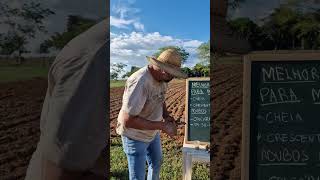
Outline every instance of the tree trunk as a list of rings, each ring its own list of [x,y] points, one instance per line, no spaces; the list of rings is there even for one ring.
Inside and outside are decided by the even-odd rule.
[[[22,59],[22,53],[23,52],[19,51],[18,60],[18,65],[21,65]]]
[[[305,49],[304,45],[305,46],[304,42],[304,38],[302,38],[301,43],[301,49],[304,50]]]
[[[293,37],[292,44],[292,49],[295,49],[295,39]]]

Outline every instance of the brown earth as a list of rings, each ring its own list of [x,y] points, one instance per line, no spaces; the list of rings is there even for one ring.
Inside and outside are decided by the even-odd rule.
[[[211,120],[212,127],[211,136],[211,162],[210,166],[211,172],[211,179],[218,180],[239,180],[241,175],[241,160],[240,156],[242,116],[242,81],[243,69],[241,64],[221,65],[214,65],[211,88],[212,92],[211,97],[212,111]]]
[[[36,147],[36,143],[38,142],[40,130],[39,131],[40,115],[42,106],[47,86],[47,79],[33,79],[33,80],[9,83],[1,83],[0,86],[0,180],[17,180],[24,179],[27,167],[32,154]]]
[[[47,86],[47,81],[44,79],[35,79],[28,81],[0,84],[0,180],[24,179],[26,169],[39,137],[39,124],[41,109]],[[241,127],[242,101],[242,65],[234,65],[215,65],[212,78],[213,82],[211,87],[212,91],[212,124],[211,173],[211,178],[217,180],[223,180],[227,179],[236,180],[240,179],[240,165]],[[166,101],[168,108],[176,119],[180,118],[184,119],[185,91],[185,82],[173,82],[169,84],[169,89],[166,96]],[[110,103],[111,137],[115,136],[114,128],[116,124],[116,118],[121,106],[123,88],[113,88],[110,92]],[[179,128],[179,135],[176,139],[182,147],[183,140],[184,128]],[[167,136],[162,134],[163,138],[167,138]]]
[[[42,105],[45,96],[48,80],[37,78],[32,80],[0,84],[0,180],[20,180],[24,179],[27,167],[30,159],[39,139],[40,129],[40,117]],[[166,99],[167,105],[173,117],[177,119],[181,118],[184,119],[185,89],[185,83],[175,81],[169,84],[169,88],[167,92]],[[114,128],[116,124],[116,119],[121,106],[122,95],[124,88],[112,88],[110,91],[110,104],[111,136],[112,137],[116,136]],[[183,143],[184,128],[182,126],[178,131],[178,135],[176,141],[181,147]],[[165,142],[170,142],[168,137],[162,133],[162,138],[164,138]]]

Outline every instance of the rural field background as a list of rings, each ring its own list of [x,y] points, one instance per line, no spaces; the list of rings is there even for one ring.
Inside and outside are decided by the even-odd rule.
[[[117,87],[115,88],[111,88],[110,93],[110,117],[111,139],[110,154],[111,170],[110,168],[111,175],[111,179],[127,179],[128,175],[127,162],[126,157],[123,151],[122,146],[121,139],[119,135],[117,135],[115,131],[118,113],[119,113],[122,103],[122,98],[124,87]],[[182,150],[184,134],[184,127],[178,129],[178,135],[173,139],[161,132],[162,149],[163,153],[163,163],[160,176],[160,179],[170,180],[177,179],[181,179],[182,175]],[[185,87],[186,85],[184,80],[174,80],[169,83],[169,87],[167,92],[165,102],[166,100],[167,107],[171,114],[176,120],[185,118]],[[210,171],[209,164],[198,163],[194,163],[193,168],[193,174],[192,179],[210,179]],[[113,86],[111,83],[111,87]]]
[[[15,59],[4,59],[0,58],[0,83],[5,82],[12,82],[16,81],[29,80],[33,78],[47,78],[48,71],[51,64],[54,58],[52,57],[50,58],[33,58],[27,59],[21,64],[20,65],[16,63]]]
[[[1,59],[0,64],[0,180],[20,180],[24,179],[27,167],[32,154],[36,147],[39,138],[40,114],[47,87],[47,78],[48,67],[40,61],[31,61],[19,66]]]
[[[0,61],[0,170],[1,180],[8,180],[15,179],[20,180],[24,179],[27,167],[30,159],[39,139],[40,131],[40,115],[47,87],[47,75],[49,65],[44,64],[40,61],[27,62],[18,66],[4,61]],[[115,134],[116,119],[121,106],[122,95],[124,88],[124,80],[110,82],[110,124],[111,132],[110,159],[111,167],[110,171],[112,179],[127,179],[128,175],[127,163],[125,155],[122,149],[120,136]],[[178,135],[174,140],[161,133],[164,159],[164,163],[161,172],[161,179],[180,179],[182,175],[182,149],[184,132],[184,128],[178,129]],[[166,102],[170,111],[172,111],[171,115],[176,119],[180,118],[184,119],[185,97],[185,82],[180,80],[175,80],[169,84],[169,89],[166,96]],[[209,164],[194,163],[193,168],[193,179],[209,179]]]

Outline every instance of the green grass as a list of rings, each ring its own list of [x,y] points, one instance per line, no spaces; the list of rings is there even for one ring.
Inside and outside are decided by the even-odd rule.
[[[24,80],[28,80],[33,78],[38,77],[46,78],[48,73],[49,68],[45,67],[35,66],[0,66],[0,83],[3,82],[10,82]]]
[[[123,153],[121,138],[119,137],[115,138],[112,138],[111,140],[110,155],[110,164],[111,180],[122,180],[128,179],[128,170],[126,157],[124,151]]]
[[[182,148],[177,145],[174,141],[164,140],[162,143],[163,159],[163,163],[161,167],[160,178],[162,180],[178,180],[182,179]],[[111,142],[110,153],[110,161],[111,165],[110,169],[111,175],[111,180],[124,180],[128,179],[128,170],[126,157],[124,151],[123,153],[122,145],[120,137],[115,137],[117,138],[112,138]],[[210,179],[209,164],[197,163],[193,163],[193,170],[192,179],[201,180]]]
[[[126,80],[110,80],[110,88],[118,87],[122,87],[126,85],[125,84]]]

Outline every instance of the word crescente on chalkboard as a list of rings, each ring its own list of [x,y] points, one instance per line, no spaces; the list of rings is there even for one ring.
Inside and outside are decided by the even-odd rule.
[[[250,54],[245,57],[244,76],[243,119],[242,180],[287,180],[291,179],[304,180],[313,180],[320,179],[320,123],[319,119],[320,115],[320,52],[298,51],[286,51],[285,53],[255,54]]]
[[[188,78],[186,84],[186,122],[185,137],[184,144],[210,144],[210,78]]]

